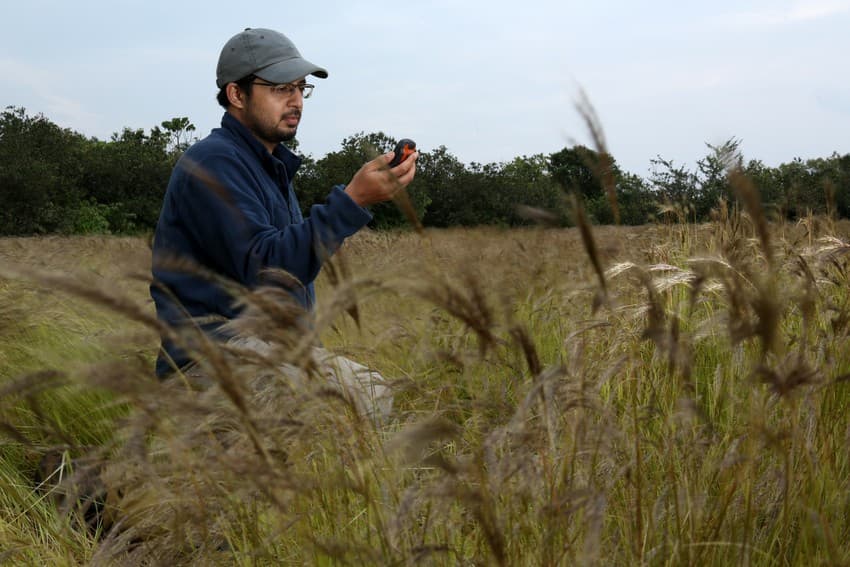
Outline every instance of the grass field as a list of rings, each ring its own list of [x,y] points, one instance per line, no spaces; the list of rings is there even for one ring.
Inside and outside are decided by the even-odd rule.
[[[392,417],[380,426],[358,416],[347,399],[316,381],[295,387],[280,378],[257,380],[282,362],[310,364],[302,354],[309,337],[292,335],[280,297],[264,290],[243,295],[252,315],[244,325],[280,346],[273,360],[247,360],[244,353],[208,347],[216,386],[200,390],[180,381],[162,385],[151,376],[157,341],[147,289],[149,250],[144,239],[96,237],[0,240],[0,421],[0,561],[12,564],[387,565],[850,565],[850,240],[850,225],[810,219],[796,225],[772,224],[742,215],[725,215],[712,225],[663,224],[636,228],[596,227],[591,240],[578,229],[472,230],[361,234],[348,242],[320,277],[316,331],[325,345],[377,369],[391,379],[396,401]],[[87,529],[78,496],[97,492],[105,503],[101,527]]]

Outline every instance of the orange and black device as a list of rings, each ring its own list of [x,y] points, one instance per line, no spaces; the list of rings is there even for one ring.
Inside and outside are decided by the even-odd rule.
[[[388,167],[392,168],[398,165],[407,159],[412,154],[416,151],[416,143],[412,140],[404,138],[398,141],[394,150],[395,154]]]

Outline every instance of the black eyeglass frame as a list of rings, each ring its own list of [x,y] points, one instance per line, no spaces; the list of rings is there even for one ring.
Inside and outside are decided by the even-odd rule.
[[[303,83],[286,83],[278,84],[267,82],[260,82],[256,79],[250,82],[253,85],[264,86],[272,89],[274,95],[290,97],[294,94],[299,89],[304,99],[310,98],[315,87],[316,86],[305,82]]]

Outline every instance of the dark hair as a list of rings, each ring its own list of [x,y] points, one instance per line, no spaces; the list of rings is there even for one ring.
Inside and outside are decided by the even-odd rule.
[[[234,81],[240,89],[244,91],[248,97],[252,92],[252,83],[256,77],[256,76],[252,74],[235,81]],[[226,88],[227,90],[227,84],[226,84],[220,88],[216,98],[218,102],[223,108],[227,109],[230,105],[227,95]]]

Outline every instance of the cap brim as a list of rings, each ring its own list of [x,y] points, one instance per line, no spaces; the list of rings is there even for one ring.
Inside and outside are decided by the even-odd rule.
[[[328,77],[328,72],[324,69],[302,58],[295,58],[279,62],[254,72],[254,75],[266,81],[274,83],[288,83],[306,76],[311,75],[324,79]]]

